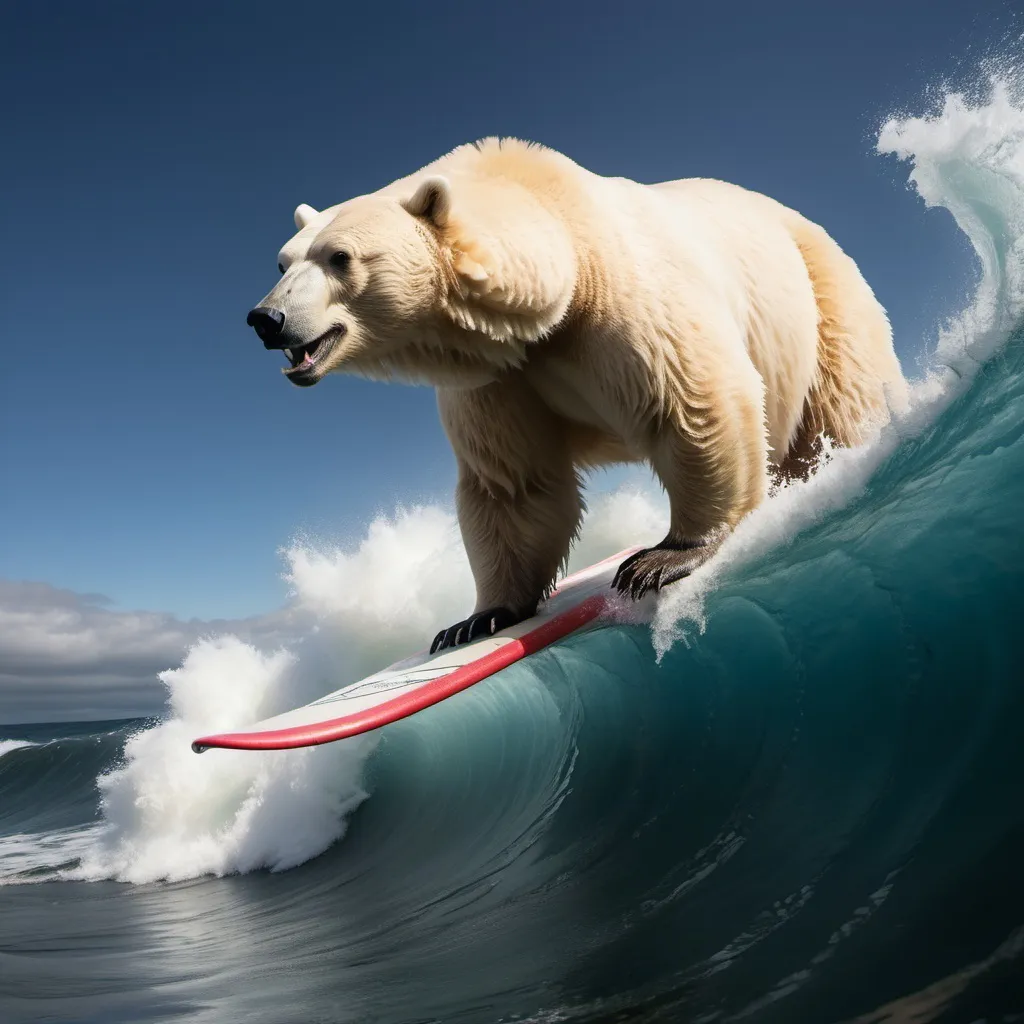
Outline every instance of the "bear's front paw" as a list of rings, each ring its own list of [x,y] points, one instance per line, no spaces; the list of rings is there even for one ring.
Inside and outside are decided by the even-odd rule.
[[[430,649],[430,653],[470,642],[480,637],[491,635],[523,620],[524,616],[516,614],[502,605],[472,614],[469,618],[440,631],[434,639]]]
[[[720,535],[713,535],[699,540],[678,542],[667,538],[653,548],[642,550],[633,554],[620,565],[611,585],[623,595],[627,595],[636,600],[642,597],[650,590],[658,591],[665,586],[689,575],[713,556],[724,538]]]

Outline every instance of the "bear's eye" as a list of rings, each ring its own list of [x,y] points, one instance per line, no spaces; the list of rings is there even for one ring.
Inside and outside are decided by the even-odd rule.
[[[283,264],[284,263],[280,263],[279,262],[278,267],[279,272],[283,275],[285,272],[285,268]]]
[[[350,254],[345,251],[339,251],[332,254],[329,261],[332,267],[337,270],[342,271],[346,269],[350,262]]]

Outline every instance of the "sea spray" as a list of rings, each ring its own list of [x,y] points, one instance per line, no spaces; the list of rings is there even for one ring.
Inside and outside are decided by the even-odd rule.
[[[258,756],[217,750],[200,758],[191,751],[190,741],[203,727],[224,728],[251,717],[272,714],[291,703],[299,661],[290,651],[263,654],[232,636],[205,640],[191,650],[181,667],[160,675],[170,692],[171,718],[154,728],[141,731],[127,739],[123,765],[98,779],[105,830],[70,877],[110,877],[135,882],[243,872],[262,867],[278,870],[292,867],[319,853],[344,833],[347,814],[367,796],[361,784],[361,768],[375,741],[370,738],[337,744],[330,748],[274,752]]]
[[[363,767],[378,743],[376,734],[314,748],[257,753],[214,750],[197,757],[189,747],[196,735],[243,725],[288,710],[425,646],[439,627],[466,614],[473,607],[473,582],[454,514],[436,507],[415,507],[377,518],[355,549],[323,546],[306,537],[285,551],[294,604],[313,625],[289,647],[266,652],[229,634],[205,639],[191,649],[181,666],[159,675],[168,692],[168,718],[157,726],[139,731],[126,742],[123,765],[99,778],[103,827],[78,867],[63,877],[93,878],[110,877],[137,883],[295,866],[319,854],[345,834],[348,816],[367,797]],[[664,529],[665,514],[658,501],[629,486],[595,500],[573,560],[574,569],[637,541],[654,542]]]

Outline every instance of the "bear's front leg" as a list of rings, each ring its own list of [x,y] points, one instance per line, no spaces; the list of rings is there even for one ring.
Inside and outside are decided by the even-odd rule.
[[[490,635],[531,616],[547,590],[552,586],[578,529],[582,513],[578,482],[570,463],[562,475],[520,481],[510,490],[490,486],[461,461],[456,498],[460,527],[477,588],[476,610],[470,617],[438,632],[431,646],[430,653]]]
[[[750,373],[746,385],[715,401],[705,394],[690,409],[683,405],[663,423],[652,442],[650,462],[666,489],[670,500],[671,518],[669,534],[657,545],[634,554],[621,563],[611,586],[635,600],[687,576],[712,558],[733,527],[766,497],[768,481],[768,452],[763,411],[763,386],[759,376]]]
[[[470,617],[440,631],[434,639],[430,653],[494,633],[533,615],[541,598],[552,586],[579,529],[583,511],[579,480],[570,457],[565,427],[514,372],[500,382],[475,389],[441,389],[438,394],[442,422],[456,453],[459,471],[456,500],[460,528],[477,589],[476,609]]]

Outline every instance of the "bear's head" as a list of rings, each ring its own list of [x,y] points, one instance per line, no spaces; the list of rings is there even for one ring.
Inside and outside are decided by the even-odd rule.
[[[528,345],[548,333],[566,313],[575,288],[576,254],[567,230],[527,189],[507,182],[465,182],[456,187],[447,178],[434,175],[357,198],[321,212],[303,204],[294,211],[298,232],[279,252],[280,281],[247,317],[267,349],[282,349],[291,364],[282,370],[295,385],[310,386],[335,370],[377,379],[397,379],[437,385],[478,387],[525,358]]]

